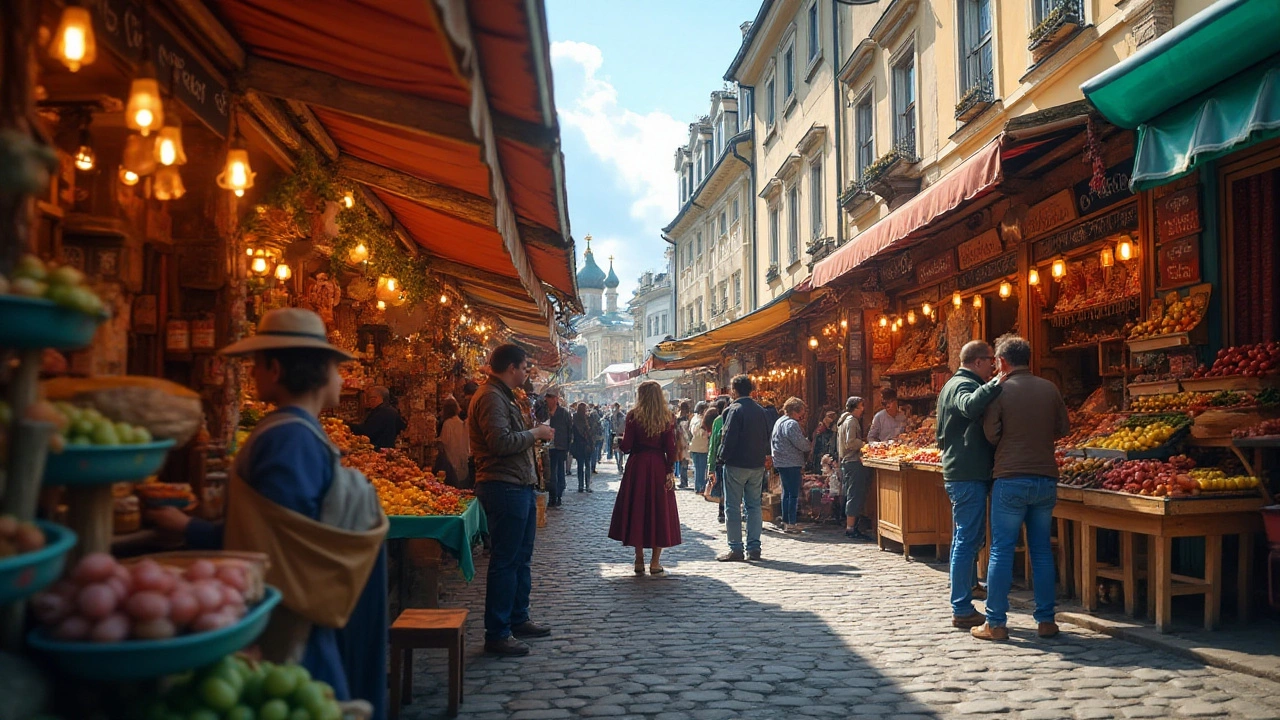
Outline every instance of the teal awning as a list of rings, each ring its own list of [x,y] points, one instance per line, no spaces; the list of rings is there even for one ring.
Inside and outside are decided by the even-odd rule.
[[[1147,45],[1130,57],[1087,81],[1081,87],[1086,97],[1110,122],[1120,127],[1132,129],[1275,54],[1280,33],[1280,0],[1220,0]]]

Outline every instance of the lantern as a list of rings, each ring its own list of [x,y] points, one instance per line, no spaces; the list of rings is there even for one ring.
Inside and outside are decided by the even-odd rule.
[[[376,304],[377,309],[381,311],[385,311],[387,306],[385,302],[379,299]]]
[[[275,270],[275,277],[282,282],[289,280],[291,278],[292,274],[291,268],[285,263],[280,263]]]
[[[439,300],[440,304],[445,305],[449,304],[449,298],[447,294],[441,293]]]
[[[1136,257],[1136,248],[1128,235],[1124,235],[1118,244],[1115,253],[1116,257],[1120,260],[1126,262]]]
[[[883,328],[888,326],[889,322],[887,315],[882,314],[879,318],[878,322],[879,326]]]
[[[899,331],[900,327],[900,319],[895,321],[891,327],[891,331],[895,333]]]
[[[350,209],[354,207],[354,195],[352,191],[346,191],[343,196],[342,202],[345,208]]]
[[[1002,300],[1011,297],[1012,291],[1012,285],[1007,281],[1002,281],[999,286],[998,292],[999,296]]]
[[[349,255],[349,260],[354,264],[359,264],[365,262],[368,258],[370,253],[367,247],[363,242],[359,242],[355,247],[350,250]]]
[[[378,299],[390,304],[397,300],[401,292],[401,287],[398,281],[394,277],[384,276],[379,277],[375,293]]]
[[[77,169],[81,171],[86,172],[93,170],[96,160],[96,155],[90,144],[89,146],[87,131],[82,134],[81,142],[74,157],[74,163]]]
[[[251,171],[248,153],[243,147],[233,147],[228,150],[226,162],[223,171],[217,176],[216,181],[219,187],[230,190],[238,197],[242,197],[247,189],[253,186],[256,173]]]
[[[270,271],[269,257],[265,251],[260,249],[252,251],[253,258],[250,262],[250,269],[253,274],[260,276],[266,276]]]
[[[1032,286],[1037,286],[1040,282],[1040,278],[1038,270],[1034,267],[1031,267],[1028,273],[1028,284]]]
[[[185,188],[178,169],[172,166],[158,168],[155,174],[153,182],[152,191],[155,198],[162,201],[180,199],[185,193]]]
[[[972,304],[975,309],[981,309],[983,306],[983,299],[981,294],[975,294],[973,299]]]
[[[1061,258],[1055,258],[1051,265],[1051,276],[1056,280],[1060,280],[1066,275],[1067,269],[1065,259]]]
[[[811,336],[808,341],[809,348],[812,350],[816,350],[819,345],[819,341],[815,336]]]
[[[96,58],[96,44],[89,9],[68,4],[63,10],[49,49],[51,57],[61,62],[72,72],[76,72],[83,66],[93,63]]]
[[[172,124],[167,124],[159,132],[155,147],[155,158],[162,166],[185,165],[187,161],[182,141],[181,126]]]
[[[929,302],[925,302],[922,306],[922,313],[926,316],[932,316],[932,308]]]
[[[131,133],[126,140],[122,155],[122,166],[139,177],[151,174],[156,168],[153,143],[149,140],[139,135]]]
[[[1115,255],[1110,247],[1105,247],[1100,251],[1099,261],[1099,265],[1104,268],[1110,268],[1114,266],[1115,260]]]
[[[118,178],[122,184],[129,186],[133,186],[137,184],[140,179],[139,175],[132,171],[120,166],[118,169]]]
[[[961,307],[963,303],[962,296],[958,290],[953,293],[952,300],[953,306],[957,308]]]
[[[907,323],[914,325],[916,322],[916,315],[914,309],[908,311],[907,316]]]
[[[154,66],[147,60],[140,65],[138,75],[132,82],[125,112],[127,126],[131,129],[136,130],[144,137],[163,125],[164,115],[158,82],[155,77]]]

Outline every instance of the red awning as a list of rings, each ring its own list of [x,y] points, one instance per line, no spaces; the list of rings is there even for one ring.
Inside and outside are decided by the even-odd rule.
[[[935,221],[965,204],[990,192],[1002,179],[1002,135],[989,143],[962,164],[815,265],[812,274],[812,283],[815,288],[825,286],[845,275],[878,254],[908,240]]]

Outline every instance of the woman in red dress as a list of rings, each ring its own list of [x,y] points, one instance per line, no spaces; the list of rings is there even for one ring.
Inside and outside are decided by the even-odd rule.
[[[638,386],[636,406],[627,414],[624,433],[620,445],[622,452],[629,455],[617,497],[608,536],[635,550],[635,574],[644,575],[644,548],[652,548],[650,574],[660,575],[665,571],[659,562],[662,549],[682,543],[674,489],[673,465],[676,459],[675,421],[659,384],[654,381],[645,381]]]

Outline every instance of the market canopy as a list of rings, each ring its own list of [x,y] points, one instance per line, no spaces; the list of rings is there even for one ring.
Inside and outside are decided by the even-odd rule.
[[[1280,30],[1280,3],[1275,0],[1222,0],[1197,14],[1115,66],[1082,84],[1084,95],[1115,125],[1139,130],[1131,186],[1135,191],[1159,185],[1191,172],[1202,163],[1280,135],[1280,56],[1277,52],[1277,34]]]
[[[281,103],[343,176],[365,186],[401,234],[426,251],[436,271],[459,280],[470,301],[493,311],[514,333],[555,342],[556,315],[579,310],[558,129],[552,95],[548,41],[542,3],[513,0],[438,0],[414,3],[381,3],[370,0],[207,0],[233,37],[215,33],[213,44],[235,66],[254,114],[281,115]],[[202,16],[198,5],[191,12],[197,23],[221,31],[218,19]]]
[[[651,370],[666,369],[689,369],[718,364],[723,349],[728,346],[757,339],[788,322],[792,317],[825,295],[825,291],[811,291],[794,288],[768,304],[726,325],[680,340],[666,341],[655,346],[650,359],[644,365]]]

